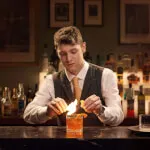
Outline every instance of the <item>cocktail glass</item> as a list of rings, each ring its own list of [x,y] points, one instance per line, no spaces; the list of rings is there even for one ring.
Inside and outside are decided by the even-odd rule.
[[[67,115],[66,118],[66,128],[67,132],[79,133],[83,133],[83,116],[79,114],[73,114],[71,115]]]

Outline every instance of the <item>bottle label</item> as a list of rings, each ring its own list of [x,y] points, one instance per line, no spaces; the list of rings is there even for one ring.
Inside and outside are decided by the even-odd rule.
[[[145,114],[145,100],[138,100],[138,114]]]
[[[24,110],[24,100],[19,100],[18,105],[19,103],[18,109],[19,113],[22,113]]]
[[[131,100],[127,100],[127,117],[134,117],[134,99],[129,99]]]
[[[4,116],[11,116],[11,105],[4,105]]]
[[[18,102],[16,101],[15,100],[12,104],[12,116],[17,116],[18,114]]]

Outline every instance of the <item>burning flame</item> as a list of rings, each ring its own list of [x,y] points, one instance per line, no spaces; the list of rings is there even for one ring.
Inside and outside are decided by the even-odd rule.
[[[76,113],[76,109],[77,103],[78,102],[76,98],[75,101],[74,101],[68,105],[67,110],[68,111],[67,115],[70,115],[74,113],[75,111]]]

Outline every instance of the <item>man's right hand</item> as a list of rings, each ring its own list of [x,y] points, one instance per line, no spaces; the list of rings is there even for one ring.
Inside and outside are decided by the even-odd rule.
[[[47,109],[47,116],[52,117],[57,116],[55,115],[60,115],[65,112],[66,112],[67,106],[67,104],[64,99],[58,97],[54,99],[49,102],[47,106],[48,106]]]

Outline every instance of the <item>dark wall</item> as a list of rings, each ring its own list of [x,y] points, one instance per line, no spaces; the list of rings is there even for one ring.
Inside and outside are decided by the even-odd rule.
[[[119,5],[118,0],[104,0],[103,15],[103,26],[99,27],[87,27],[83,26],[83,4],[82,0],[75,0],[76,9],[75,14],[75,22],[76,26],[80,29],[84,39],[87,43],[87,49],[93,57],[93,61],[95,62],[96,56],[98,54],[100,54],[102,62],[102,64],[105,60],[105,58],[107,53],[111,52],[115,53],[115,55],[119,54],[128,53],[134,56],[137,52],[142,50],[136,45],[123,45],[119,44]],[[50,56],[53,49],[53,35],[57,29],[55,28],[50,28],[49,25],[49,5],[48,0],[37,0],[34,4],[39,6],[39,9],[36,9],[37,12],[35,12],[37,21],[35,26],[36,28],[36,55],[37,63],[34,65],[24,65],[26,66],[17,65],[12,67],[4,66],[0,67],[0,85],[3,86],[8,86],[11,88],[16,87],[18,82],[22,82],[25,83],[25,86],[31,85],[33,88],[35,83],[38,83],[38,79],[39,67],[40,59],[44,51],[44,44],[47,44],[48,46],[46,50]],[[147,47],[142,49],[143,51],[147,51],[148,49]]]

